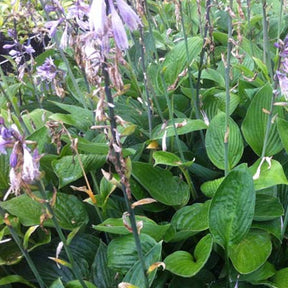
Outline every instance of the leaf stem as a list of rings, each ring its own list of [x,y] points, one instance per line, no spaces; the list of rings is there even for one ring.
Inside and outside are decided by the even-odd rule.
[[[50,215],[52,215],[52,221],[59,237],[62,243],[69,261],[72,267],[72,270],[76,278],[84,288],[88,288],[81,276],[78,268],[75,264],[74,258],[70,249],[67,243],[67,240],[64,235],[59,224],[53,209],[52,208],[48,199],[47,198],[43,182],[39,180],[39,185],[38,185],[40,192],[41,195],[45,201],[44,204]]]
[[[225,125],[226,129],[224,139],[224,156],[225,176],[227,175],[230,169],[229,164],[229,145],[228,147],[229,139],[229,127],[230,95],[230,66],[231,56],[232,44],[231,40],[232,36],[232,17],[229,13],[230,10],[232,13],[233,5],[233,0],[229,0],[228,15],[228,30],[227,51],[227,55],[225,71],[225,83],[226,99],[225,116],[226,114],[225,121]]]
[[[108,74],[106,60],[102,64],[102,72],[104,77],[105,85],[105,92],[108,105],[110,124],[112,139],[111,151],[109,152],[113,153],[114,163],[115,168],[120,177],[121,181],[121,186],[127,210],[131,224],[133,234],[140,264],[142,269],[143,277],[145,283],[145,287],[148,288],[149,284],[146,272],[147,271],[141,246],[140,238],[138,232],[136,221],[135,213],[131,206],[130,200],[128,197],[128,193],[126,185],[128,184],[127,181],[129,181],[125,175],[123,168],[125,168],[121,163],[121,158],[123,161],[123,155],[122,157],[121,152],[117,151],[113,148],[113,144],[118,145],[115,143],[118,143],[116,134],[117,130],[117,126],[115,118],[114,106],[114,102],[111,91],[110,86],[110,79]]]

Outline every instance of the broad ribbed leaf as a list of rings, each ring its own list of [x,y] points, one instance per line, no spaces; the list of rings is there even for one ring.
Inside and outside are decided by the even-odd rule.
[[[288,268],[283,268],[275,273],[274,277],[272,279],[273,285],[274,283],[277,288],[287,288],[288,278]]]
[[[162,151],[157,151],[153,153],[153,157],[155,161],[155,165],[163,164],[164,165],[176,167],[183,166],[190,166],[192,165],[194,161],[182,162],[180,158],[176,155],[170,152]]]
[[[270,85],[271,84],[267,84],[259,90],[253,98],[248,109],[242,125],[242,130],[244,137],[247,142],[257,155],[261,155],[263,148],[264,140],[267,127],[268,117],[267,110],[269,112],[272,98],[272,89]],[[272,121],[266,148],[265,156],[272,156],[281,151],[283,147],[280,138],[278,134],[276,123],[273,122]]]
[[[230,246],[229,251],[229,255],[234,266],[238,272],[242,274],[246,274],[251,273],[256,270],[265,263],[269,256],[272,250],[272,245],[269,234],[263,231],[256,230],[251,231],[237,244]]]
[[[225,122],[226,113],[220,112],[213,118],[207,130],[205,141],[208,157],[217,168],[221,169],[225,169],[224,144],[224,140],[226,131]],[[228,162],[229,170],[233,168],[238,163],[242,156],[243,150],[244,149],[243,142],[240,130],[235,122],[229,117],[229,126],[228,149]]]
[[[191,277],[195,275],[200,271],[207,261],[210,255],[212,248],[213,240],[210,234],[208,234],[200,240],[196,246],[193,256],[189,253],[185,251],[177,251],[171,254],[165,258],[164,262],[166,265],[166,269],[174,274],[178,275],[182,277]]]
[[[164,204],[172,206],[184,205],[188,202],[190,194],[188,185],[178,177],[174,176],[170,171],[162,169],[158,167],[154,167],[150,164],[138,162],[133,162],[132,170],[132,174],[135,179],[148,191],[152,198]]]
[[[223,177],[219,178],[214,180],[208,181],[202,184],[200,188],[204,195],[212,198],[221,184],[225,178]]]
[[[256,191],[259,190],[277,185],[282,184],[288,184],[288,181],[283,170],[282,166],[278,161],[271,159],[271,165],[266,161],[259,167],[260,163],[261,163],[261,159],[258,159],[249,169],[250,173],[254,176],[254,185]],[[259,174],[257,173],[258,169],[259,169],[260,173]]]
[[[188,62],[187,56],[186,45],[184,40],[180,42],[166,55],[161,67],[161,71],[158,73],[163,73],[164,77],[165,83],[168,87],[173,84],[174,84],[178,76],[184,69]],[[187,44],[190,61],[194,61],[200,53],[202,48],[203,40],[199,37],[193,37],[187,39]],[[162,86],[161,75],[158,78],[159,83],[158,83],[161,88]]]
[[[288,135],[287,130],[288,132],[288,121],[285,120],[281,118],[278,118],[277,121],[277,126],[279,134],[281,140],[285,150],[288,152]]]
[[[181,118],[178,118],[174,120],[176,128],[177,134],[177,135],[181,135],[205,129],[207,129],[207,126],[203,120],[201,120],[197,119],[197,120]],[[166,137],[176,136],[175,135],[175,131],[173,125],[173,123],[170,119],[166,124],[164,128],[162,123],[154,128],[152,135],[152,139],[156,140],[157,139],[162,139],[165,133]]]
[[[196,203],[190,206],[186,206],[178,210],[174,215],[171,220],[171,224],[175,227],[176,231],[183,231],[181,230],[197,232],[206,230],[209,226],[208,221],[209,211],[209,207],[211,203],[211,200],[209,200],[204,203]]]
[[[248,170],[246,164],[242,164],[237,167],[228,174],[219,187],[214,196],[210,207],[209,220],[209,224],[210,230],[216,242],[220,244],[222,247],[226,247],[232,244],[238,243],[248,231],[251,225],[254,216],[255,194],[252,177]]]
[[[143,273],[142,266],[139,260],[138,260],[130,270],[128,271],[123,280],[123,282],[127,282],[132,284],[138,287],[145,287],[145,281]],[[157,243],[145,256],[144,262],[146,267],[149,267],[155,263],[159,262],[161,259],[162,244],[161,243]],[[149,273],[147,273],[148,279],[149,284],[151,285],[155,277],[157,270],[158,269],[155,269]]]
[[[158,225],[157,223],[150,219],[144,216],[136,216],[136,220],[137,222],[142,221],[143,223],[143,228],[141,229],[141,233],[145,233],[153,238],[157,241],[158,241],[162,240],[164,235],[169,228],[171,224],[162,225]],[[110,218],[99,224],[97,225],[93,225],[93,228],[99,231],[102,231],[115,234],[124,235],[131,234],[131,232],[124,226],[123,219],[121,218]]]
[[[125,235],[127,236],[122,236],[112,240],[109,244],[107,253],[108,259],[108,267],[118,272],[125,273],[129,271],[138,260],[139,260],[135,242],[133,235]],[[154,239],[149,236],[145,234],[139,234],[141,242],[142,252],[145,257],[149,252],[157,243]]]
[[[65,288],[83,288],[83,286],[80,282],[79,280],[75,280],[68,282],[65,286]],[[84,281],[87,288],[98,288],[95,285],[90,282],[86,281]]]
[[[65,156],[58,160],[53,160],[52,164],[55,173],[59,179],[59,188],[60,188],[82,177],[83,175],[81,167],[76,156],[72,156],[68,155],[70,156]],[[90,154],[88,155],[84,154],[80,154],[80,158],[86,173],[92,170],[96,170],[103,166],[107,157],[100,155],[94,155]]]
[[[279,216],[279,218],[273,220],[267,221],[253,221],[251,228],[255,228],[263,230],[274,236],[280,240],[281,241],[282,241],[281,236],[281,231],[282,221]]]
[[[17,275],[8,275],[10,276],[2,277],[1,276],[0,282],[0,286],[4,286],[9,287],[11,286],[7,286],[5,285],[16,283],[20,283],[26,286],[34,288],[37,286],[35,286],[31,283],[21,276]],[[62,287],[64,288],[64,286]]]
[[[254,220],[259,221],[266,221],[273,220],[273,219],[281,217],[284,213],[284,211],[283,207],[280,202],[279,199],[269,195],[261,194],[257,194],[256,199],[255,209]]]
[[[53,209],[59,224],[63,228],[68,230],[72,230],[75,228],[87,223],[88,221],[88,215],[85,209],[84,205],[79,199],[74,196],[61,193],[57,193],[56,199],[56,203]],[[20,196],[4,202],[0,202],[0,206],[6,210],[11,214],[17,216],[23,225],[28,226],[39,225],[41,221],[41,217],[45,212],[45,206],[42,204],[34,200],[25,194]],[[43,222],[43,226],[54,227],[53,223],[51,219],[48,219]],[[39,192],[35,192],[35,197],[42,198]],[[52,198],[52,193],[49,193],[49,198]]]
[[[100,241],[98,249],[92,265],[91,268],[91,277],[94,284],[99,288],[105,288],[112,287],[116,286],[115,279],[115,274],[112,270],[108,268],[107,247],[102,241]]]

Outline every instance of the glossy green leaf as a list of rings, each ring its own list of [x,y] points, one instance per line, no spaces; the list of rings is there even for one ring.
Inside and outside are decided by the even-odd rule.
[[[29,131],[31,134],[37,130],[45,126],[46,122],[48,119],[52,114],[50,111],[48,111],[41,109],[36,109],[31,112],[22,116],[22,118],[24,122],[26,127]]]
[[[242,124],[242,130],[244,137],[247,142],[257,155],[261,155],[263,148],[264,140],[267,127],[268,114],[263,111],[263,109],[269,111],[271,103],[272,97],[272,89],[270,85],[271,84],[267,84],[259,90],[253,98],[250,104],[245,117]],[[281,151],[283,147],[280,138],[278,134],[277,129],[276,123],[271,123],[271,127],[268,138],[265,156],[271,156]]]
[[[288,121],[281,118],[277,118],[277,126],[280,138],[286,152],[288,152],[288,133],[287,135],[288,127]]]
[[[155,151],[153,154],[153,158],[155,162],[154,166],[155,165],[163,164],[164,165],[177,167],[182,166],[190,166],[192,165],[194,161],[182,162],[180,158],[176,155],[170,152],[162,151]]]
[[[185,205],[188,201],[190,196],[189,192],[189,188],[187,184],[178,177],[173,176],[171,172],[167,170],[162,169],[158,167],[154,167],[150,164],[137,162],[133,162],[132,169],[132,176],[148,191],[152,198],[164,204],[172,206]]]
[[[101,241],[100,240],[99,246],[92,265],[91,268],[91,277],[94,284],[99,288],[103,288],[116,286],[115,275],[115,274],[108,266],[107,250],[107,246]],[[112,284],[115,282],[115,285]]]
[[[55,173],[59,179],[59,188],[67,185],[74,181],[75,181],[83,176],[82,170],[78,160],[77,156],[71,156],[69,155],[53,161],[52,164]],[[101,155],[84,154],[80,154],[80,158],[86,173],[92,170],[96,170],[102,167],[106,161],[106,157]]]
[[[281,231],[282,221],[279,216],[279,218],[273,220],[267,221],[253,221],[251,228],[255,228],[263,230],[276,237],[277,238],[281,241],[282,241],[281,236]]]
[[[205,129],[207,129],[207,126],[203,120],[195,119],[178,118],[174,120],[176,128],[177,134],[177,135],[181,135]],[[160,124],[153,129],[152,135],[152,139],[156,140],[158,139],[162,139],[162,138],[166,132],[166,137],[176,136],[175,135],[175,131],[173,125],[173,123],[170,119],[164,126],[163,128],[163,124]]]
[[[55,105],[68,112],[69,114],[54,113],[49,117],[51,120],[63,122],[65,124],[71,125],[77,128],[85,131],[89,129],[93,124],[93,111],[86,109],[80,107],[76,105],[69,105],[57,102],[53,102]]]
[[[282,269],[278,271],[277,271],[272,279],[273,284],[275,284],[277,288],[287,288],[288,278],[288,267]]]
[[[259,167],[260,163],[261,163],[261,159],[258,159],[249,169],[250,173],[254,176],[254,186],[256,191],[259,190],[281,184],[288,184],[288,181],[283,170],[282,166],[278,161],[271,159],[271,165],[266,161],[262,164],[260,168]],[[259,174],[257,172],[259,168],[260,172],[259,177],[255,177]]]
[[[9,187],[9,172],[10,168],[9,163],[9,158],[7,155],[1,154],[0,157],[0,165],[1,169],[0,178],[0,196],[6,192]]]
[[[221,184],[225,178],[223,177],[219,178],[214,180],[208,181],[202,184],[200,188],[204,195],[212,198]]]
[[[183,238],[186,235],[192,235],[186,232],[192,232],[195,234],[201,231],[208,229],[209,225],[208,221],[209,219],[209,208],[211,203],[210,199],[204,203],[196,203],[190,206],[186,206],[178,210],[174,215],[171,220],[171,225],[173,225],[176,231],[176,234],[174,238],[179,239]]]
[[[8,275],[10,276],[2,277],[0,280],[0,286],[16,283],[20,283],[25,285],[26,288],[26,286],[34,288],[37,287],[31,283],[21,276],[19,275]]]
[[[138,287],[145,287],[145,281],[143,273],[142,266],[139,260],[138,260],[130,270],[128,271],[123,280],[123,282],[127,282],[132,284]],[[155,263],[160,261],[161,259],[162,243],[157,243],[145,256],[144,263],[145,261],[145,266],[149,268],[149,267]],[[148,273],[147,274],[148,281],[150,285],[152,284],[157,272],[157,269],[154,269],[154,270]]]
[[[185,251],[177,251],[171,254],[165,258],[164,262],[166,265],[166,269],[174,274],[178,275],[182,277],[191,277],[197,274],[203,267],[207,261],[210,255],[212,248],[213,240],[210,234],[208,234],[200,240],[196,246],[195,250],[193,255]]]
[[[238,243],[230,246],[229,251],[229,255],[233,265],[239,273],[244,274],[253,273],[251,272],[255,271],[264,264],[270,255],[272,250],[272,245],[269,234],[263,231],[257,230],[252,230]]]
[[[217,83],[220,87],[225,88],[225,80],[223,76],[218,72],[215,69],[207,68],[202,71],[201,76],[202,79],[208,79],[213,81]]]
[[[170,224],[162,225],[158,225],[157,223],[150,219],[144,216],[136,216],[136,220],[137,222],[142,221],[143,223],[143,228],[141,229],[141,233],[145,233],[153,238],[157,241],[159,241],[163,239],[163,237],[170,226]],[[99,231],[122,235],[126,235],[132,233],[124,226],[122,218],[109,218],[100,224],[96,225],[93,225],[93,228]]]
[[[165,83],[167,87],[175,83],[178,76],[184,69],[187,64],[188,59],[187,58],[186,44],[184,40],[176,45],[166,56],[164,61],[163,61],[161,69],[160,74],[163,73]],[[192,61],[200,54],[202,48],[203,40],[199,37],[193,37],[187,39],[187,44],[189,56]],[[161,76],[159,76],[159,85],[162,86]]]
[[[59,277],[57,280],[53,281],[53,283],[48,287],[51,288],[65,288],[64,284],[63,283]]]
[[[245,164],[241,164],[229,173],[220,185],[213,198],[210,206],[209,221],[209,228],[216,242],[220,244],[222,247],[226,247],[232,244],[238,243],[248,231],[251,225],[254,216],[255,194],[252,177],[248,170],[247,166]]]
[[[264,280],[266,280],[274,275],[276,270],[272,264],[268,262],[265,262],[260,268],[253,272],[248,274],[242,275],[240,277],[240,281],[242,280],[247,281],[253,284],[261,283]]]
[[[280,202],[279,199],[269,195],[261,194],[257,194],[256,199],[255,209],[254,220],[259,221],[267,221],[272,220],[276,218],[278,218],[284,214],[284,210],[283,207]]]
[[[55,214],[59,224],[63,229],[72,230],[75,228],[87,223],[88,221],[88,215],[85,209],[84,204],[80,201],[74,196],[61,193],[57,193],[56,202],[54,209]],[[1,207],[11,214],[17,216],[23,225],[28,226],[39,225],[41,216],[45,213],[45,207],[40,203],[32,199],[25,194],[1,203],[0,204]],[[51,219],[46,219],[43,224],[44,226],[53,227],[53,223]],[[36,197],[41,198],[40,192],[36,192],[35,195]],[[52,193],[49,193],[49,198],[52,198]]]
[[[226,113],[220,112],[213,118],[207,130],[205,141],[208,157],[217,168],[221,169],[225,169],[224,144],[224,140],[226,131],[225,122]],[[243,142],[240,130],[235,122],[229,117],[229,127],[228,150],[228,164],[229,170],[233,168],[239,161],[241,159],[244,148]]]
[[[125,235],[127,236],[122,236],[112,240],[109,244],[107,253],[108,259],[108,267],[118,272],[125,273],[129,271],[138,260],[139,260],[135,242],[133,235]],[[140,238],[143,256],[145,257],[149,252],[157,243],[154,239],[146,234],[140,234]]]
[[[83,286],[80,282],[79,280],[75,280],[68,282],[65,286],[65,288],[83,288]],[[95,285],[90,282],[86,281],[84,281],[85,284],[87,288],[98,288]]]

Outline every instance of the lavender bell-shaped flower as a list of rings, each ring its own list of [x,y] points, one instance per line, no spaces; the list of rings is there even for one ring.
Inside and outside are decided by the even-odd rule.
[[[89,23],[90,29],[91,31],[95,31],[98,37],[102,38],[104,34],[105,28],[107,24],[106,7],[105,1],[103,0],[93,0],[89,13]]]
[[[122,21],[115,8],[112,0],[109,0],[109,4],[111,11],[111,16],[112,30],[116,44],[121,50],[127,50],[129,47],[127,35]]]
[[[116,0],[118,9],[121,17],[130,30],[130,31],[134,31],[135,30],[141,25],[141,21],[137,14],[134,11],[124,0]]]
[[[51,57],[48,57],[42,65],[36,68],[37,72],[37,76],[39,76],[41,80],[49,82],[52,82],[55,78],[57,74],[57,69]]]

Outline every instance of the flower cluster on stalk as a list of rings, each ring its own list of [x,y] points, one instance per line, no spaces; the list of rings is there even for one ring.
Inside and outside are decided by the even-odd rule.
[[[17,128],[13,123],[9,129],[5,125],[4,119],[0,117],[0,154],[7,154],[7,148],[12,148],[12,151],[10,155],[10,162],[9,160],[10,168],[9,176],[10,180],[10,187],[5,195],[3,200],[6,200],[8,196],[12,193],[18,195],[21,188],[24,187],[38,179],[40,175],[39,166],[39,161],[41,157],[38,153],[38,149],[31,150],[27,145],[32,143],[25,139],[20,133]]]
[[[279,67],[277,71],[275,76],[279,83],[281,93],[285,98],[287,102],[288,99],[288,36],[286,36],[283,42],[281,40],[277,43],[275,43],[275,45],[279,50],[279,58],[280,56],[279,63]]]

